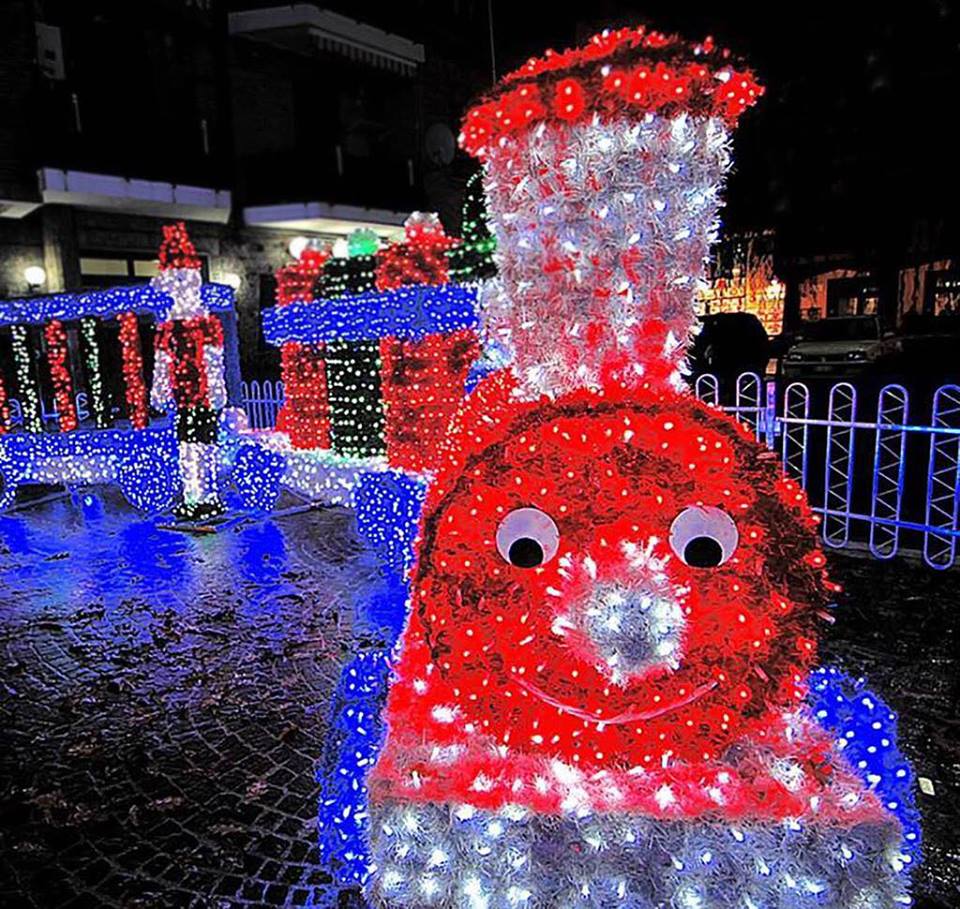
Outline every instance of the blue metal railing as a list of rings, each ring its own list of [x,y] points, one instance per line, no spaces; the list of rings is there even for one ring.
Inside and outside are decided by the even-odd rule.
[[[278,413],[284,402],[284,390],[282,381],[263,380],[263,381],[254,380],[250,382],[243,381],[242,386],[244,408],[250,428],[256,430],[269,430],[275,427]]]
[[[811,389],[802,382],[789,382],[780,394],[777,382],[748,372],[737,378],[731,404],[721,404],[721,384],[714,375],[700,375],[694,382],[694,392],[704,401],[734,415],[753,430],[758,441],[780,454],[784,473],[798,480],[810,495],[813,508],[822,518],[823,543],[834,548],[861,545],[878,559],[890,559],[904,551],[918,552],[930,567],[944,570],[956,564],[960,523],[960,386],[947,384],[934,391],[930,420],[911,423],[910,416],[916,410],[909,391],[897,383],[879,389],[875,406],[862,400],[853,384],[841,381],[827,390],[825,411],[815,414]],[[243,382],[244,404],[251,429],[272,430],[284,398],[281,381]]]
[[[877,392],[875,409],[858,400],[857,388],[847,382],[838,382],[827,391],[825,416],[811,416],[811,389],[800,381],[786,385],[779,408],[776,381],[767,381],[765,397],[761,401],[759,376],[747,373],[737,378],[733,405],[718,405],[720,387],[715,376],[701,375],[693,387],[698,397],[732,414],[756,430],[757,438],[780,452],[784,473],[798,480],[810,496],[813,509],[822,517],[823,544],[837,548],[863,543],[874,557],[889,560],[904,550],[920,553],[928,566],[941,570],[955,566],[960,535],[960,386],[947,383],[933,393],[931,416],[928,422],[910,422],[911,394],[902,384],[888,384]],[[903,544],[904,531],[909,535],[908,545]]]

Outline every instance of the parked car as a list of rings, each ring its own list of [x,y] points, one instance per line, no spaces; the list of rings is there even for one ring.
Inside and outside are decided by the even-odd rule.
[[[876,316],[852,316],[848,317],[832,317],[808,323],[802,326],[796,342],[787,352],[782,362],[782,372],[787,379],[838,376],[854,376],[863,374],[885,361],[889,362],[900,350],[900,342],[892,331],[886,330]]]
[[[723,379],[733,379],[745,372],[753,372],[763,377],[770,354],[770,342],[766,331],[759,319],[753,313],[739,312],[713,314],[700,317],[701,329],[692,342],[688,359],[692,373],[696,375],[708,373]]]

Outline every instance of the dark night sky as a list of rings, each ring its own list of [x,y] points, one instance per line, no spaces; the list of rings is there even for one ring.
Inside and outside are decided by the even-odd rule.
[[[909,4],[811,0],[805,3],[771,2],[704,3],[649,0],[643,4],[593,0],[577,3],[529,3],[492,0],[498,69],[501,74],[548,47],[573,46],[601,27],[643,22],[696,39],[710,34],[749,60],[769,89],[765,99],[743,121],[736,142],[736,169],[729,182],[726,221],[733,227],[776,226],[785,242],[796,236],[808,250],[847,248],[854,251],[909,247],[917,218],[940,223],[941,245],[956,246],[958,194],[956,125],[960,82],[960,12],[945,0],[915,0]],[[341,10],[426,42],[428,48],[439,32],[429,23],[441,20],[454,1],[426,2],[345,8]],[[485,0],[475,0],[476,13],[470,35],[455,35],[453,41],[484,75],[490,72]]]

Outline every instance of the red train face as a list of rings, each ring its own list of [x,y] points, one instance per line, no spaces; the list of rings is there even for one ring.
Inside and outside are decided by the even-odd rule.
[[[452,458],[428,504],[413,587],[414,604],[434,665],[477,731],[515,749],[561,757],[584,766],[645,765],[671,755],[689,760],[715,757],[758,716],[788,708],[803,696],[802,680],[814,655],[813,626],[829,588],[806,500],[794,484],[779,478],[776,462],[735,423],[683,394],[643,390],[601,396],[585,394],[534,405],[486,400],[477,409],[487,417],[463,424],[458,437],[470,440]],[[800,565],[785,554],[807,551]]]

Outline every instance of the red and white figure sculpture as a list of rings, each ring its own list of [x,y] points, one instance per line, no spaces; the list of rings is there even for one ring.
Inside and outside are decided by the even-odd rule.
[[[831,907],[885,909],[910,902],[899,820],[851,767],[804,702],[826,604],[839,588],[827,576],[807,498],[742,426],[677,388],[676,374],[693,317],[692,295],[712,231],[731,122],[761,92],[748,72],[708,42],[694,47],[641,29],[595,37],[585,48],[531,61],[467,116],[464,143],[484,160],[501,274],[501,300],[488,315],[488,330],[511,343],[514,369],[483,381],[460,410],[424,508],[411,584],[412,601],[386,709],[387,735],[369,783],[369,897],[377,907],[561,908],[566,907]]]
[[[151,405],[158,410],[173,409],[183,496],[177,515],[190,520],[209,518],[225,510],[219,495],[217,478],[219,461],[218,438],[221,413],[227,402],[225,378],[222,327],[218,319],[207,310],[201,296],[201,262],[182,222],[164,226],[164,237],[159,254],[160,272],[151,282],[152,286],[168,294],[173,301],[166,320],[157,326]]]

